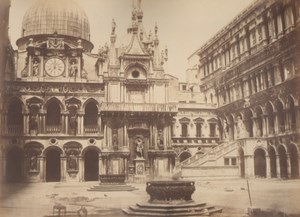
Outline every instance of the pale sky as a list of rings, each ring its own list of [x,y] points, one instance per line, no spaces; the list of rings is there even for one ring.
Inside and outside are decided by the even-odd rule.
[[[164,49],[167,45],[169,57],[168,66],[169,73],[177,77],[182,81],[185,81],[185,72],[188,66],[187,61],[188,57],[222,28],[226,25],[237,15],[250,4],[254,0],[142,0],[142,6],[144,14],[143,23],[147,32],[154,31],[155,22],[157,22],[160,42],[160,49]],[[91,41],[94,45],[93,53],[97,52],[98,48],[110,40],[111,26],[113,17],[117,25],[116,31],[117,37],[117,41],[122,39],[125,35],[128,27],[131,22],[132,0],[76,0],[82,7],[85,11],[89,19],[91,32]],[[23,16],[32,3],[39,0],[11,0],[10,21],[10,36],[12,44],[16,48],[15,42],[21,36],[21,25]]]

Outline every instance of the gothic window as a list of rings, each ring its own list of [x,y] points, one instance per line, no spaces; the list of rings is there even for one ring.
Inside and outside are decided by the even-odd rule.
[[[61,111],[60,107],[57,102],[54,101],[50,103],[47,108],[46,121],[46,125],[60,126],[60,115]]]
[[[98,109],[94,102],[90,102],[86,105],[85,109],[84,120],[84,126],[93,126],[97,125],[98,113]]]

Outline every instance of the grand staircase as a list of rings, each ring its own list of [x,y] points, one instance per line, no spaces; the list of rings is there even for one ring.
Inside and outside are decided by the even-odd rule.
[[[230,141],[221,144],[213,148],[209,151],[203,154],[196,154],[193,156],[183,161],[177,165],[176,166],[173,172],[174,176],[180,177],[182,176],[182,172],[184,169],[195,168],[201,169],[202,168],[207,168],[209,167],[214,168],[222,165],[218,164],[218,160],[219,160],[224,157],[228,154],[236,150],[237,150],[237,141]]]

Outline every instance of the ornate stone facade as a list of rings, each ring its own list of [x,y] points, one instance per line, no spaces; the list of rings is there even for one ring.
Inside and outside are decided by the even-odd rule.
[[[198,57],[199,62],[196,67],[192,67],[188,75],[191,80],[197,80],[206,102],[217,102],[216,113],[218,117],[219,135],[223,148],[216,148],[210,153],[212,161],[208,163],[205,156],[197,158],[196,162],[183,165],[190,168],[197,166],[204,169],[208,166],[215,166],[215,175],[223,174],[245,177],[259,177],[298,178],[300,165],[299,152],[299,78],[300,56],[299,52],[300,14],[300,5],[298,1],[281,0],[271,1],[258,0],[237,16],[232,22],[219,32],[189,58],[193,60]],[[199,176],[213,174],[209,172],[204,173]],[[195,173],[194,170],[187,173]],[[226,147],[227,151],[222,152]]]
[[[86,15],[72,0],[64,1],[62,6],[58,1],[45,0],[35,3],[24,15],[21,38],[17,41],[18,49],[8,60],[16,60],[16,68],[7,68],[4,88],[0,90],[3,98],[3,107],[1,115],[1,171],[1,177],[8,181],[82,181],[99,180],[99,175],[107,181],[110,177],[120,177],[133,181],[158,176],[169,176],[175,164],[176,153],[171,148],[171,132],[172,120],[177,112],[177,106],[174,100],[170,88],[172,77],[164,72],[163,64],[167,59],[167,50],[161,52],[159,48],[158,27],[155,27],[155,34],[147,36],[143,24],[143,13],[140,1],[134,1],[131,24],[127,32],[127,42],[120,47],[116,46],[117,36],[115,30],[117,24],[113,21],[110,43],[100,48],[98,53],[90,53],[93,46],[89,39],[89,25]],[[48,16],[37,16],[37,11]],[[78,20],[73,20],[74,13],[78,16]],[[62,23],[68,26],[62,28]]]

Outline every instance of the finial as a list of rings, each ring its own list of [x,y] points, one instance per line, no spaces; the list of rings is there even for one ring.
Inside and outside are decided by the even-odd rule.
[[[157,35],[158,31],[157,21],[155,24],[155,35]]]
[[[168,61],[168,49],[166,45],[165,50],[165,61]]]
[[[110,34],[114,35],[115,34],[116,24],[115,20],[113,18],[112,20],[112,33]]]

